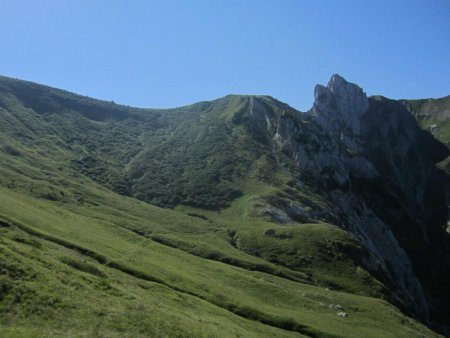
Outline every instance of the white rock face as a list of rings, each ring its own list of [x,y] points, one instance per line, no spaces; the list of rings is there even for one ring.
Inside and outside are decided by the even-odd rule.
[[[314,93],[315,101],[312,110],[317,117],[318,122],[326,129],[331,132],[341,134],[344,136],[349,133],[356,135],[360,135],[360,117],[368,110],[369,106],[368,98],[361,88],[354,84],[348,82],[343,78],[338,75],[333,75],[330,80],[327,86],[317,85]]]
[[[287,119],[283,119],[278,122],[274,140],[283,148],[287,147],[292,152],[302,170],[308,171],[318,179],[332,179],[340,185],[348,183],[351,176],[358,178],[367,178],[376,177],[378,173],[372,164],[360,155],[362,151],[360,135],[360,119],[368,109],[369,105],[368,98],[361,88],[348,82],[338,75],[333,75],[327,86],[317,85],[315,89],[315,101],[311,112],[315,118],[317,125],[317,130],[303,130],[295,125],[294,121]],[[303,143],[293,142],[293,136],[301,132],[309,141]]]

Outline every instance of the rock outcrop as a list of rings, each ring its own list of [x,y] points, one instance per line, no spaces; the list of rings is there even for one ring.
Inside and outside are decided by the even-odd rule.
[[[274,151],[280,151],[294,161],[300,173],[312,178],[308,186],[329,202],[327,207],[306,215],[304,209],[293,201],[284,208],[272,204],[273,219],[282,223],[294,221],[296,207],[302,219],[313,219],[319,215],[353,234],[370,252],[370,257],[364,261],[364,266],[393,290],[390,299],[426,322],[433,319],[436,313],[440,313],[445,303],[437,299],[443,294],[450,299],[450,295],[441,288],[437,293],[431,275],[444,272],[444,280],[449,280],[450,263],[448,245],[448,237],[444,230],[447,214],[445,180],[434,164],[448,156],[448,150],[428,133],[420,129],[412,116],[398,102],[380,98],[368,98],[361,88],[334,74],[327,86],[317,85],[314,93],[315,101],[311,110],[306,113],[277,115],[256,98],[251,101],[251,114],[272,144]]]
[[[340,76],[335,74],[331,78],[327,86],[316,85],[314,93],[315,101],[313,105],[312,112],[317,117],[317,121],[326,129],[333,134],[351,134],[356,136],[360,136],[360,121],[362,116],[369,108],[369,101],[366,95],[361,88],[354,84],[348,82]]]

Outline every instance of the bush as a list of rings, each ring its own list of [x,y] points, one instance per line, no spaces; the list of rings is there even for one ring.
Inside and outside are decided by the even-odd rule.
[[[64,263],[72,267],[73,268],[78,270],[84,272],[100,277],[106,277],[106,274],[102,271],[93,265],[85,261],[83,261],[70,257],[63,257],[59,260]]]

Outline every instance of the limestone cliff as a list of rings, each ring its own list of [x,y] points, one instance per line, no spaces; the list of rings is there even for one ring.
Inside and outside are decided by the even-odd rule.
[[[312,179],[297,183],[312,189],[328,202],[328,206],[306,211],[303,204],[293,199],[282,206],[273,203],[267,210],[277,222],[322,219],[330,221],[353,234],[371,254],[361,260],[365,267],[390,288],[392,300],[425,321],[433,320],[448,304],[450,293],[441,285],[436,285],[435,275],[450,282],[449,238],[444,230],[447,218],[446,193],[447,178],[434,165],[448,156],[448,149],[419,127],[414,119],[402,105],[397,102],[382,98],[368,98],[361,88],[334,74],[327,86],[317,85],[314,93],[315,101],[311,110],[306,113],[288,113],[286,108],[279,113],[267,108],[263,99],[250,98],[250,112],[259,127],[270,141],[274,152],[281,152],[293,161],[301,174]]]

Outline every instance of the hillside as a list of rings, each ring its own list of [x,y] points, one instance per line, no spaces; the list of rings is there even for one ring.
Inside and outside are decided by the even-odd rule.
[[[0,336],[53,336],[196,336],[422,337],[448,333],[450,263],[448,234],[444,231],[447,218],[446,189],[447,176],[435,167],[450,154],[447,148],[418,126],[403,104],[383,98],[367,98],[360,88],[335,75],[326,87],[316,86],[316,101],[310,112],[302,113],[268,96],[232,96],[173,109],[139,109],[101,101],[33,83],[0,77],[0,314]]]
[[[450,95],[442,98],[436,99],[406,100],[400,100],[399,102],[414,116],[421,127],[433,134],[433,136],[448,147],[450,146]],[[450,174],[450,157],[446,157],[438,166],[448,174]],[[450,232],[450,223],[448,227],[448,232]]]
[[[450,95],[445,97],[437,99],[405,100],[398,101],[405,106],[407,110],[411,112],[418,121],[421,127],[429,130],[442,142],[448,146],[450,137],[450,128],[448,122],[450,115]]]

